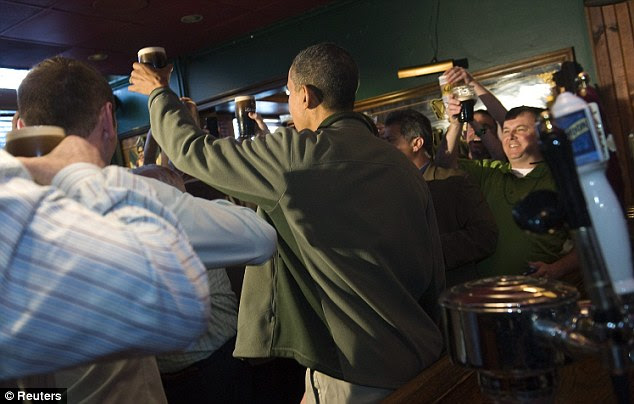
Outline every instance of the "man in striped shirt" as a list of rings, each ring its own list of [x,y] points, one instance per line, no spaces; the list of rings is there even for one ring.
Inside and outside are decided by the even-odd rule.
[[[66,131],[86,138],[98,150],[102,160],[108,161],[114,152],[117,143],[116,124],[113,114],[113,95],[108,83],[97,71],[78,61],[57,57],[44,61],[33,68],[20,87],[18,101],[20,112],[19,126],[27,125],[48,124],[62,126]],[[195,252],[207,268],[219,268],[227,265],[263,262],[275,251],[276,234],[273,228],[261,219],[251,210],[234,206],[226,201],[208,201],[193,197],[155,180],[133,176],[134,180],[150,186],[155,193],[153,197],[174,213],[191,242]],[[68,387],[68,399],[73,402],[166,402],[154,357],[140,358],[99,363],[21,380],[19,385],[27,387]],[[205,276],[214,282],[209,305],[214,312],[207,324],[207,328],[219,314],[217,286],[219,271],[208,271]],[[179,324],[175,323],[166,325],[165,332],[170,333]],[[225,333],[235,332],[235,323],[232,329],[222,330]],[[74,113],[70,115],[66,112],[72,108]],[[104,171],[118,169],[111,166]],[[218,331],[219,338],[226,336]],[[225,339],[213,342],[223,343]]]
[[[209,299],[204,267],[194,252],[174,215],[157,202],[156,194],[150,187],[122,169],[114,167],[103,169],[104,164],[99,152],[85,140],[75,136],[69,136],[48,156],[36,158],[15,158],[0,149],[0,356],[0,380],[7,380],[31,374],[41,374],[106,357],[146,354],[183,348],[204,331],[209,313]]]

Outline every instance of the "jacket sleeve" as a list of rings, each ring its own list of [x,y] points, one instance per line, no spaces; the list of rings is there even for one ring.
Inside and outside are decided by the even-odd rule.
[[[189,238],[195,251],[207,268],[219,268],[228,266],[241,265],[261,264],[270,258],[276,250],[276,232],[274,228],[258,216],[252,209],[235,205],[228,201],[219,199],[212,201],[192,196],[164,183],[152,178],[142,177],[157,193],[160,201],[177,216],[181,225]]]
[[[291,162],[287,156],[292,156],[290,129],[284,128],[265,136],[258,136],[253,140],[240,143],[231,138],[218,139],[206,134],[195,125],[190,115],[174,93],[168,88],[158,88],[151,93],[149,99],[150,119],[154,138],[177,168],[195,177],[225,193],[245,201],[254,203],[267,210],[274,209],[285,190],[284,176],[290,170]]]
[[[0,224],[3,233],[0,248],[0,342],[0,380],[45,373],[99,359],[124,355],[144,355],[185,348],[205,331],[209,314],[209,295],[205,269],[182,232],[175,216],[156,201],[156,195],[149,187],[121,168],[112,167],[104,170],[87,164],[74,164],[61,171],[54,179],[52,187],[41,187],[24,178],[3,179],[0,183]]]
[[[443,246],[452,246],[452,248],[446,248],[444,256],[447,268],[455,268],[468,263],[477,262],[491,255],[495,250],[497,245],[498,229],[495,219],[482,193],[477,185],[466,176],[457,176],[453,179],[458,181],[460,185],[456,187],[458,194],[454,196],[460,203],[460,209],[456,212],[460,230],[443,234],[441,236]]]

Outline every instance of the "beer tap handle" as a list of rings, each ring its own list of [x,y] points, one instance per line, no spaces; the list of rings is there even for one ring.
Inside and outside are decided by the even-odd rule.
[[[575,229],[582,227],[591,227],[591,220],[585,202],[584,196],[578,178],[571,143],[564,131],[555,126],[549,113],[546,111],[542,113],[540,121],[537,124],[537,132],[540,137],[540,148],[545,159],[550,168],[562,200],[562,203],[566,210],[565,214],[566,220],[570,228]]]
[[[536,128],[540,138],[540,148],[545,159],[550,168],[561,198],[565,219],[572,231],[580,258],[586,289],[596,309],[595,314],[595,319],[602,323],[608,321],[619,321],[622,317],[621,304],[611,286],[610,278],[586,204],[576,168],[571,140],[565,132],[556,126],[548,111],[544,111],[541,115]]]

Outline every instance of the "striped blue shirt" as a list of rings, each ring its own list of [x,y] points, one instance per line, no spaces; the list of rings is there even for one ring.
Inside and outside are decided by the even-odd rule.
[[[106,357],[116,357],[131,354],[148,354],[183,349],[205,331],[209,314],[209,292],[205,269],[183,233],[174,214],[157,201],[155,191],[143,181],[119,167],[100,168],[87,164],[72,164],[58,173],[49,187],[39,186],[32,182],[29,174],[17,160],[0,149],[0,381],[34,374],[45,373]]]

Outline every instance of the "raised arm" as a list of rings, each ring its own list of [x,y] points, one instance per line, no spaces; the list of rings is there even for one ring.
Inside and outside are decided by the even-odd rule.
[[[260,135],[265,135],[270,134],[270,131],[263,118],[259,113],[255,112],[249,112],[248,114],[249,118],[253,119],[256,123],[258,127],[258,129],[257,133]]]
[[[448,168],[458,168],[458,144],[462,125],[457,121],[459,120],[454,117],[460,113],[460,102],[452,96],[450,96],[447,109],[447,113],[449,117],[450,124],[437,150],[435,162],[438,166]]]
[[[197,127],[174,93],[167,85],[169,81],[169,68],[154,70],[142,64],[134,63],[129,90],[150,95],[148,99],[151,125],[156,129],[154,134],[157,141],[178,169],[197,178],[223,192],[244,201],[254,203],[265,209],[272,209],[279,201],[285,189],[284,175],[290,168],[290,162],[278,157],[288,154],[289,143],[293,129],[279,128],[273,135],[257,136],[253,141],[237,142],[232,139],[215,139]],[[227,162],[231,162],[231,170],[226,170]]]
[[[53,187],[39,187],[31,181],[24,165],[0,151],[0,221],[3,225],[3,241],[0,245],[0,308],[0,351],[4,353],[0,366],[0,380],[45,373],[106,357],[136,354],[148,354],[183,349],[206,329],[209,306],[208,288],[204,268],[179,226],[176,217],[159,203],[153,190],[123,169],[114,167],[103,170],[92,164],[74,164],[62,169],[52,178]],[[31,159],[26,165],[32,169],[38,163]]]
[[[152,131],[153,130],[149,129],[146,135],[146,139],[144,147],[144,165],[156,164],[157,159],[159,154],[159,147],[152,135]]]
[[[499,139],[497,132],[494,133],[493,129],[487,127],[483,127],[479,122],[475,120],[470,123],[480,138],[484,146],[487,150],[490,156],[490,158],[494,160],[507,161],[507,159],[503,149],[501,141]]]
[[[275,251],[277,234],[274,228],[258,216],[252,209],[235,205],[229,201],[220,199],[211,201],[193,196],[189,194],[181,192],[175,188],[155,179],[142,177],[157,192],[159,201],[172,211],[178,218],[199,257],[208,268],[216,268],[239,265],[261,264],[270,258]]]
[[[445,72],[444,75],[449,83],[454,84],[461,82],[473,86],[476,94],[484,104],[489,112],[500,126],[503,125],[504,120],[507,110],[497,98],[487,89],[476,80],[473,77],[467,70],[461,67],[453,67]]]
[[[164,167],[168,167],[169,158],[160,148],[153,134],[152,128],[150,128],[147,133],[144,148],[144,165],[156,164],[160,155],[161,158],[160,165]],[[190,114],[196,125],[200,128],[201,126],[200,118],[196,104],[190,97],[180,97],[180,100]]]

